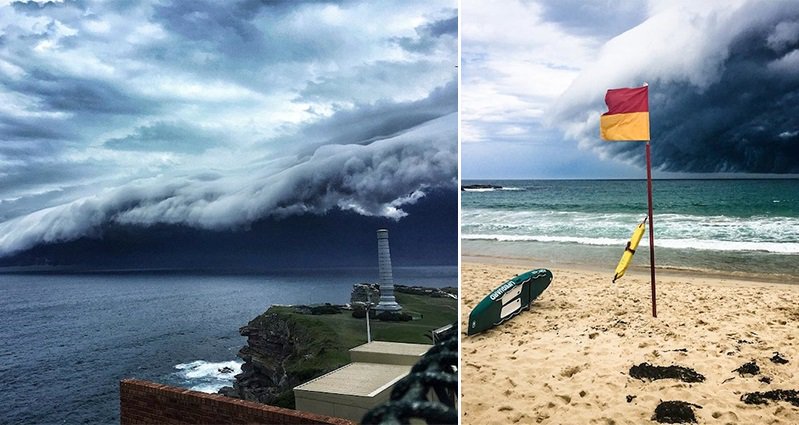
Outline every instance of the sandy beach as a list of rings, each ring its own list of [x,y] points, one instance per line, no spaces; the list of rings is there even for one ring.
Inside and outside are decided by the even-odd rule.
[[[607,273],[594,270],[552,269],[555,278],[549,288],[533,303],[532,309],[489,331],[473,336],[462,335],[462,424],[538,423],[543,424],[650,424],[660,401],[679,400],[701,406],[692,408],[699,424],[799,424],[799,407],[782,400],[761,405],[748,405],[740,400],[744,393],[799,389],[799,285],[745,281],[712,275],[658,272],[658,318],[651,317],[649,273],[633,269],[613,287],[611,283],[612,267]],[[515,274],[545,265],[502,264],[503,260],[475,262],[466,258],[463,263],[461,289],[462,303],[461,329],[465,329],[469,311],[490,291]],[[705,377],[704,382],[686,383],[676,379],[642,380],[630,376],[631,367],[645,362],[657,366],[676,365],[691,368]],[[761,370],[756,374],[743,374],[733,371],[753,360]],[[788,363],[774,363],[775,351]]]

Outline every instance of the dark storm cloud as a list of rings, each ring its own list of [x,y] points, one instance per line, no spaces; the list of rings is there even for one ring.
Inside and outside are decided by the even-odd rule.
[[[87,78],[66,77],[38,71],[31,73],[30,78],[19,84],[11,84],[10,88],[22,93],[43,99],[41,106],[46,110],[80,113],[103,114],[140,114],[156,112],[157,107],[154,103],[146,101],[131,94],[114,84]]]
[[[799,127],[799,80],[796,76],[775,75],[768,70],[768,63],[778,59],[779,55],[763,48],[762,37],[752,36],[738,42],[731,53],[718,82],[702,93],[680,84],[669,84],[657,93],[657,101],[652,104],[652,133],[659,143],[653,144],[655,151],[655,165],[667,171],[780,173],[799,173],[799,138],[795,132]]]
[[[322,145],[308,157],[296,160],[292,165],[259,162],[237,170],[230,170],[221,178],[163,176],[136,181],[61,205],[45,209],[0,223],[0,253],[7,254],[27,249],[42,243],[62,242],[97,233],[102,227],[110,223],[145,226],[156,224],[179,224],[206,229],[222,229],[239,228],[262,218],[324,213],[332,209],[350,211],[363,215],[399,219],[405,216],[402,206],[412,204],[425,195],[425,190],[443,187],[454,188],[457,173],[457,114],[453,113],[413,128],[394,136],[363,145]]]
[[[61,139],[68,136],[63,129],[58,127],[56,123],[52,119],[48,124],[46,120],[38,119],[30,119],[8,116],[0,116],[0,134],[2,134],[5,140],[31,139],[38,140],[42,140]]]
[[[139,127],[132,133],[123,137],[110,139],[105,142],[104,146],[110,149],[136,151],[176,152],[185,153],[199,153],[220,144],[220,139],[224,138],[224,134],[216,131],[203,130],[187,123],[157,122],[151,125]]]
[[[84,2],[76,0],[67,0],[63,1],[47,1],[43,2],[31,1],[16,1],[11,3],[15,10],[26,12],[39,12],[48,9],[58,8],[77,7],[83,9],[83,4]]]
[[[0,176],[2,183],[0,187],[0,196],[5,196],[16,193],[23,193],[27,190],[37,188],[44,184],[51,184],[55,182],[66,183],[97,175],[97,169],[94,163],[74,163],[67,167],[63,164],[45,159],[38,160],[34,159],[23,163],[4,166]],[[14,217],[7,210],[0,211],[1,216]],[[15,201],[8,204],[19,205]],[[40,203],[36,209],[42,208]]]
[[[15,265],[41,265],[45,260],[52,266],[66,265],[73,270],[90,269],[133,270],[145,267],[152,269],[223,270],[238,273],[245,271],[267,271],[308,266],[311,258],[315,267],[354,265],[374,267],[374,229],[387,228],[391,235],[392,262],[395,266],[457,264],[457,220],[458,214],[457,191],[453,189],[432,191],[419,202],[408,207],[409,216],[399,222],[381,217],[364,217],[347,211],[332,211],[323,216],[307,215],[258,221],[245,231],[220,232],[171,225],[154,225],[145,232],[139,227],[113,224],[104,227],[102,239],[86,237],[59,244],[42,245],[16,255],[0,258],[0,267]]]
[[[453,11],[453,16],[447,19],[440,20],[427,24],[423,25],[424,31],[435,37],[439,37],[446,34],[456,36],[458,29],[458,22],[457,11]]]
[[[254,8],[241,8],[241,4],[234,2],[228,5],[216,2],[196,1],[189,7],[179,1],[170,1],[154,7],[154,19],[164,25],[172,34],[177,35],[189,40],[208,41],[219,43],[244,43],[244,44],[257,42],[263,33],[250,21],[258,10]]]
[[[262,219],[325,214],[334,210],[396,221],[407,215],[406,208],[440,187],[454,187],[457,173],[457,88],[453,1],[429,2],[131,2],[66,1],[0,5],[0,256],[41,245],[99,235],[110,226],[131,226],[143,229],[161,225],[187,226],[200,229],[243,229]],[[415,36],[433,43],[428,51],[407,52],[393,40]]]
[[[448,37],[456,41],[458,28],[458,19],[457,12],[453,11],[453,16],[422,25],[416,28],[416,37],[398,37],[393,40],[407,50],[413,52],[429,52],[435,48],[441,41],[441,37]]]
[[[322,101],[332,99],[350,99],[354,103],[361,103],[384,100],[392,95],[395,88],[403,88],[406,96],[419,97],[420,86],[424,87],[446,81],[456,74],[453,64],[439,61],[421,60],[419,61],[382,61],[358,67],[345,74],[340,73],[322,77],[315,81],[308,82],[305,88],[301,90],[297,101]],[[392,91],[385,91],[387,87],[391,87]],[[416,76],[412,80],[409,76]]]
[[[597,65],[586,70],[563,96],[557,110],[559,120],[571,135],[604,154],[642,165],[642,149],[635,143],[597,143],[598,112],[605,89],[620,86],[633,86],[645,81],[650,82],[650,111],[652,131],[653,165],[663,171],[699,172],[799,173],[799,54],[799,31],[792,30],[799,25],[799,2],[747,2],[736,10],[667,11],[666,15],[657,15],[631,32],[609,42],[605,47]],[[672,45],[643,43],[635,39],[651,40],[654,36],[667,37],[675,32],[662,26],[690,22],[682,30],[687,36],[675,38]],[[622,51],[634,59],[629,63],[611,64],[610,57],[618,58]],[[595,102],[593,108],[587,107],[586,101]]]
[[[384,101],[373,104],[365,104],[355,108],[339,110],[328,118],[303,127],[296,134],[280,139],[281,143],[291,145],[303,140],[315,149],[316,145],[327,144],[355,143],[363,144],[393,135],[431,120],[457,111],[457,80],[452,80],[442,87],[436,88],[424,99],[412,102],[394,102]]]
[[[244,84],[250,83],[271,85],[282,81],[274,81],[283,77],[272,69],[281,64],[295,66],[329,57],[347,54],[341,50],[358,48],[348,36],[351,23],[313,25],[313,20],[319,18],[304,17],[303,10],[317,10],[330,2],[301,2],[270,4],[266,2],[231,2],[197,1],[188,5],[180,1],[170,1],[153,7],[152,21],[160,25],[169,32],[170,38],[159,43],[154,43],[143,52],[155,60],[170,63],[191,63],[191,56],[204,56],[202,67],[196,71],[218,76],[222,72],[234,74]]]

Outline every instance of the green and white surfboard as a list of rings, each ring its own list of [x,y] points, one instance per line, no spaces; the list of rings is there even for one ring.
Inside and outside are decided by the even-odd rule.
[[[498,325],[520,313],[524,310],[529,310],[531,304],[549,285],[553,278],[551,271],[544,269],[536,269],[519,275],[507,281],[495,289],[478,304],[470,313],[468,325],[467,334],[471,335],[481,332]]]

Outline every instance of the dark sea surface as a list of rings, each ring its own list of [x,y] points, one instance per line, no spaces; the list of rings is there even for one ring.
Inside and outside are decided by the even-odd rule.
[[[347,303],[353,283],[377,280],[377,269],[340,269],[283,272],[267,275],[223,275],[163,273],[0,274],[0,423],[22,424],[65,423],[119,423],[119,380],[126,378],[138,378],[210,392],[230,383],[235,373],[223,374],[218,370],[226,365],[239,371],[240,361],[235,355],[245,342],[237,330],[273,304]],[[394,268],[395,283],[439,287],[457,285],[457,266]]]
[[[487,189],[469,190],[462,193],[462,250],[464,255],[528,258],[535,262],[531,267],[562,266],[573,263],[607,267],[612,272],[633,230],[647,215],[646,180],[514,180],[510,181],[465,181],[464,184],[489,183],[504,187],[496,190]],[[748,277],[768,276],[772,280],[799,283],[799,179],[775,179],[771,180],[654,180],[653,190],[656,266],[665,268],[730,273]],[[649,266],[648,232],[646,232],[633,262],[634,267]]]

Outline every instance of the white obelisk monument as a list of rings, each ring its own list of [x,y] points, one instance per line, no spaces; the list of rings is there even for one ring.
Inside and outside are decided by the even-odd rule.
[[[394,287],[388,237],[388,230],[384,229],[377,230],[378,250],[379,274],[379,285],[380,299],[378,304],[374,309],[379,312],[384,311],[399,311],[403,308],[396,302],[394,295]]]

